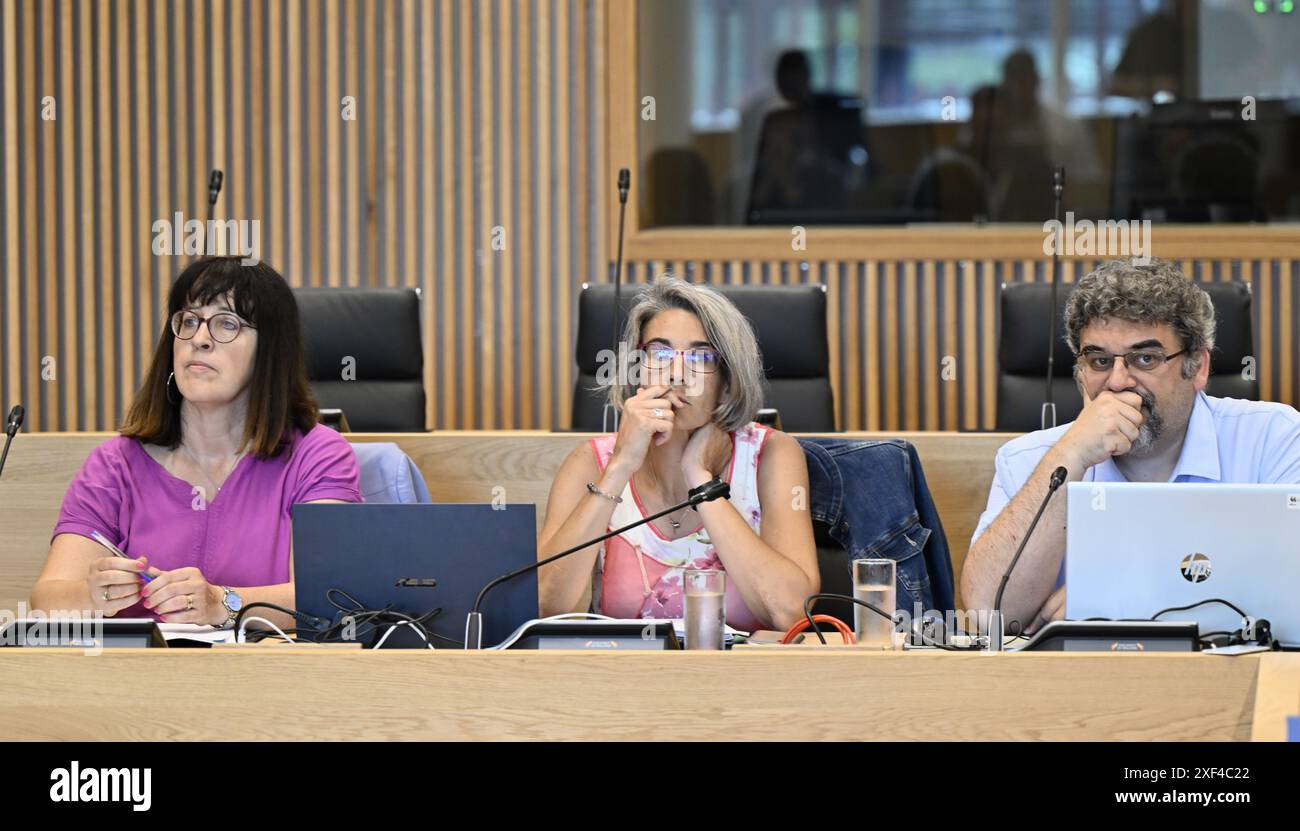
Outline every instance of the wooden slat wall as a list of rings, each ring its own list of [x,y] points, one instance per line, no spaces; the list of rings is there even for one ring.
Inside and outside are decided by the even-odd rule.
[[[574,307],[578,283],[608,278],[616,207],[609,195],[612,170],[631,161],[637,96],[627,55],[609,51],[606,34],[632,31],[631,4],[606,0],[91,0],[0,0],[0,407],[26,403],[29,430],[112,429],[129,401],[160,329],[167,288],[185,260],[151,255],[153,219],[204,218],[207,172],[215,165],[227,173],[215,217],[260,220],[262,256],[296,285],[421,287],[428,425],[437,429],[567,427],[573,379]],[[852,430],[987,429],[993,426],[998,284],[1042,278],[1042,262],[1003,255],[1028,249],[993,232],[933,231],[947,252],[916,257],[875,241],[800,262],[770,246],[731,247],[717,259],[699,259],[699,240],[658,238],[655,250],[672,251],[673,260],[643,256],[634,198],[629,205],[628,278],[637,282],[668,268],[704,282],[824,282],[829,288],[831,362],[840,428]],[[1183,270],[1201,280],[1242,279],[1253,287],[1263,396],[1300,404],[1300,260],[1272,248],[1251,258],[1261,231],[1245,228],[1227,252],[1181,259]],[[41,97],[55,95],[58,120],[41,121]],[[340,119],[340,97],[355,96],[357,121]],[[492,251],[492,228],[504,230],[506,251]],[[955,380],[940,377],[945,355],[955,358]],[[1067,281],[1091,264],[1069,261]]]
[[[640,284],[667,270],[697,282],[761,284],[815,282],[828,286],[830,357],[839,428],[846,430],[992,430],[996,419],[996,342],[999,286],[1004,283],[1050,279],[1049,265],[1041,260],[908,260],[831,261],[637,260],[627,263],[626,279]],[[1180,259],[1182,270],[1198,281],[1238,280],[1251,285],[1261,397],[1300,407],[1300,363],[1297,312],[1300,308],[1300,259],[1223,260],[1219,259]],[[1062,281],[1070,283],[1097,266],[1099,260],[1062,259]],[[953,380],[943,380],[944,356],[955,358]]]
[[[261,221],[261,256],[296,286],[418,286],[422,291],[428,425],[435,428],[546,428],[568,424],[573,378],[573,311],[578,283],[606,277],[594,179],[604,159],[603,0],[0,0],[0,406],[27,405],[29,430],[110,430],[124,413],[162,326],[167,290],[187,258],[153,256],[151,223],[181,210],[187,218],[205,219],[207,171],[219,166],[227,177],[214,217]],[[343,95],[356,97],[356,122],[340,118]],[[57,120],[41,120],[41,98],[55,96]],[[504,229],[506,250],[492,251],[492,227]],[[54,377],[42,379],[42,359],[49,356]]]

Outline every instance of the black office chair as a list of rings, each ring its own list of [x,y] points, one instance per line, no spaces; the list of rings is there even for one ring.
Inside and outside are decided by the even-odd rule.
[[[427,430],[418,289],[321,288],[295,290],[305,335],[309,378],[320,408],[341,408],[352,430],[365,432],[414,432]]]
[[[999,340],[996,430],[1024,432],[1040,429],[1046,383],[1048,308],[1051,286],[1045,283],[1004,284],[1001,293],[1001,319]],[[1250,290],[1245,283],[1198,283],[1210,295],[1217,317],[1216,348],[1211,354],[1211,374],[1206,390],[1209,395],[1256,400],[1259,395],[1258,381],[1242,378],[1243,358],[1254,353]],[[1064,339],[1063,314],[1073,285],[1058,285],[1057,334],[1054,346],[1053,396],[1059,425],[1075,420],[1083,405],[1073,378],[1074,359]]]
[[[754,326],[766,372],[765,407],[777,409],[783,430],[798,432],[831,432],[835,430],[834,404],[830,383],[825,288],[819,284],[793,285],[715,285],[711,287],[729,299]],[[576,358],[578,370],[573,407],[573,429],[583,431],[612,430],[612,420],[604,424],[605,390],[597,386],[599,352],[612,349],[613,327],[613,286],[609,284],[584,284],[579,300]],[[629,285],[622,288],[618,331],[621,335],[627,311],[633,304],[640,285]]]

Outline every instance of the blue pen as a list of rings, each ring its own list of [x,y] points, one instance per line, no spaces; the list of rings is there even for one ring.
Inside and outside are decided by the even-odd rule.
[[[91,538],[117,556],[130,560],[135,559],[129,556],[100,533],[96,530],[92,530],[91,534]],[[143,573],[138,573],[144,583],[150,582],[153,578]]]

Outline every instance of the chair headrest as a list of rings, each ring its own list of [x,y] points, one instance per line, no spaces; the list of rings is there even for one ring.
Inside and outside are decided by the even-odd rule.
[[[294,289],[304,329],[309,377],[313,379],[339,379],[344,357],[350,356],[356,360],[357,377],[372,380],[408,379],[421,377],[423,365],[418,295],[413,289],[327,288]]]
[[[999,342],[999,364],[1001,372],[1020,375],[1046,372],[1048,309],[1051,285],[1044,283],[1017,283],[1004,286],[1001,293],[1001,326]],[[1214,374],[1240,373],[1242,357],[1254,354],[1252,342],[1251,297],[1247,284],[1236,282],[1205,282],[1197,285],[1208,293],[1215,309],[1217,323],[1216,348],[1210,357]],[[1074,360],[1065,339],[1064,312],[1074,285],[1058,285],[1057,337],[1054,342],[1054,377],[1071,377]]]

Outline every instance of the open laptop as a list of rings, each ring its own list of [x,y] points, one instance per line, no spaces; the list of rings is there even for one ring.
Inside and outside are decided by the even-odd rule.
[[[1225,599],[1253,618],[1270,620],[1274,637],[1286,647],[1300,644],[1300,491],[1300,485],[1180,483],[1157,484],[1076,482],[1067,486],[1066,618],[1149,619],[1157,611],[1213,598]],[[1201,634],[1241,629],[1241,617],[1220,603],[1161,615],[1161,621],[1197,621]]]
[[[343,614],[334,603],[349,604],[336,590],[342,590],[368,609],[391,608],[417,618],[438,607],[442,610],[427,623],[435,648],[453,648],[464,641],[466,617],[481,589],[494,578],[536,561],[536,518],[533,504],[510,504],[497,509],[487,504],[338,504],[300,504],[292,507],[296,609],[334,622]],[[484,646],[500,643],[523,623],[538,616],[536,572],[529,572],[493,589],[483,606]],[[385,646],[425,646],[421,637],[405,626],[393,631]],[[369,646],[375,638],[357,636]]]

